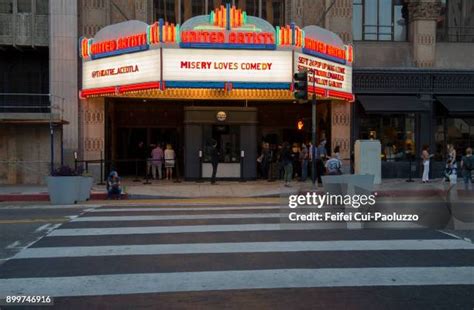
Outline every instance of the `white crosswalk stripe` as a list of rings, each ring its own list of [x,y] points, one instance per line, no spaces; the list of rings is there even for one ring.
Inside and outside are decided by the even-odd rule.
[[[41,294],[58,297],[161,293],[165,292],[216,291],[251,289],[359,287],[466,285],[474,285],[474,244],[435,231],[415,230],[346,230],[346,223],[294,224],[280,223],[280,206],[212,207],[184,207],[103,207],[95,209],[63,225],[35,244],[19,253],[0,267],[0,297],[12,294]]]

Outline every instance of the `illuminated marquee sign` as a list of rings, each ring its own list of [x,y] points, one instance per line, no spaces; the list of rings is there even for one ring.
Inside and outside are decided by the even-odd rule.
[[[274,34],[267,32],[255,32],[233,31],[204,31],[189,30],[187,31],[182,31],[181,35],[181,39],[182,45],[193,43],[222,44],[235,44],[258,45],[274,45],[275,43]]]
[[[171,82],[180,81],[185,81],[193,85],[197,82],[232,82],[255,83],[283,83],[288,87],[292,80],[292,53],[289,51],[256,51],[242,50],[238,52],[227,50],[163,49],[163,79],[169,87]]]
[[[83,63],[83,89],[100,88],[133,84],[156,81],[160,82],[160,50],[150,50],[143,52],[100,59]]]
[[[174,40],[177,31],[174,24],[161,24],[155,23],[151,25],[146,25],[146,31],[132,35],[124,36],[114,39],[106,40],[95,42],[94,39],[82,38],[80,40],[80,54],[83,59],[94,59],[123,54],[129,52],[143,51],[150,48],[150,44],[156,44],[160,42],[167,42],[172,39]]]
[[[235,89],[281,89],[291,91],[293,72],[298,71],[309,70],[309,90],[323,97],[353,100],[352,87],[352,71],[353,51],[352,46],[346,45],[336,34],[317,26],[310,25],[300,28],[294,23],[280,27],[275,27],[263,19],[253,16],[247,16],[246,12],[227,4],[218,7],[207,15],[196,16],[186,21],[181,25],[166,22],[162,19],[150,25],[140,21],[127,21],[108,26],[98,32],[95,38],[81,38],[79,42],[80,54],[83,60],[83,87],[80,97],[111,95],[146,89],[159,89],[164,92],[168,88],[218,88],[230,93]],[[315,89],[311,88],[313,80],[316,85]]]
[[[147,40],[146,33],[142,33],[144,34],[139,34],[126,37],[120,38],[116,40],[110,40],[102,42],[93,43],[91,46],[91,51],[93,54],[97,54],[115,51],[119,49],[125,49],[133,47],[140,46],[147,44]]]
[[[325,97],[334,97],[349,100],[353,100],[354,97],[352,93],[352,67],[345,65],[300,53],[295,53],[295,72],[308,70],[309,89],[311,93],[313,91],[312,86],[314,82],[318,94]]]

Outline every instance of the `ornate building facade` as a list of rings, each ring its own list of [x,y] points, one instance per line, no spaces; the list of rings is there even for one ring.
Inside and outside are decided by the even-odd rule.
[[[160,18],[181,23],[193,16],[204,14],[223,2],[229,2],[278,26],[294,22],[302,27],[306,25],[318,25],[336,33],[348,44],[353,44],[355,53],[353,83],[356,100],[351,106],[334,102],[329,109],[322,108],[317,111],[331,121],[331,145],[341,146],[345,158],[349,159],[355,140],[374,137],[383,141],[384,177],[407,176],[404,161],[407,150],[416,156],[424,145],[429,145],[441,165],[447,143],[454,143],[460,155],[466,146],[474,144],[474,63],[471,58],[474,53],[474,4],[468,0],[395,0],[391,1],[371,0],[169,0],[100,0],[50,1],[46,8],[41,1],[2,1],[0,8],[0,53],[19,53],[15,46],[28,51],[27,46],[50,49],[46,61],[49,84],[36,92],[51,94],[51,107],[61,107],[60,112],[39,110],[27,115],[10,107],[28,103],[31,99],[12,100],[4,94],[12,92],[3,85],[2,112],[0,159],[3,163],[0,172],[0,183],[35,183],[43,181],[41,177],[26,176],[32,168],[18,169],[17,161],[50,162],[48,125],[42,125],[45,133],[40,135],[41,151],[33,158],[25,145],[31,144],[31,129],[14,127],[13,122],[23,121],[27,118],[44,122],[52,115],[57,124],[68,124],[55,127],[57,131],[54,137],[55,161],[61,159],[70,164],[76,151],[81,159],[97,159],[106,154],[107,121],[108,117],[106,100],[99,98],[79,100],[76,92],[81,88],[80,62],[77,53],[77,41],[81,36],[92,37],[105,26],[128,20],[139,20],[150,24]]]

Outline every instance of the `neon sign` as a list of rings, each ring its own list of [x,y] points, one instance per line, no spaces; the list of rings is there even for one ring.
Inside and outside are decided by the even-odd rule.
[[[275,44],[274,35],[273,33],[263,32],[254,32],[232,31],[228,32],[224,31],[214,31],[189,30],[181,32],[181,40],[183,44],[190,43],[196,43],[219,44],[250,44],[254,45],[259,44]]]
[[[346,50],[341,48],[339,48],[317,40],[309,38],[305,38],[305,44],[304,48],[307,50],[341,59],[346,60]]]

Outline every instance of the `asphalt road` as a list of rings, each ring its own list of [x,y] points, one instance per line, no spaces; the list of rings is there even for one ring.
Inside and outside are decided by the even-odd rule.
[[[80,214],[86,209],[91,207],[70,207],[42,205],[5,205],[0,205],[0,264],[20,251],[32,243],[38,240],[49,232],[63,223]]]
[[[84,211],[80,208],[60,209],[1,209],[2,221],[45,219],[40,223],[1,223],[2,235],[7,226],[9,237],[2,241],[2,247],[16,238],[24,245],[48,234],[0,266],[0,295],[46,295],[54,297],[54,307],[49,306],[44,309],[303,309],[474,309],[474,244],[467,239],[472,231],[466,230],[466,236],[458,236],[456,229],[446,233],[437,229],[417,227],[410,225],[382,229],[376,225],[368,229],[357,229],[344,222],[333,223],[291,224],[284,220],[288,207],[264,204],[240,205],[153,205],[125,205],[109,205]],[[445,206],[419,201],[404,205],[400,199],[393,199],[377,207],[383,212],[398,208],[411,213],[423,204],[441,217],[446,215]],[[450,223],[449,219],[431,220],[421,223],[428,225]],[[62,226],[35,232],[42,225],[58,225]],[[4,248],[2,256],[8,253]]]

